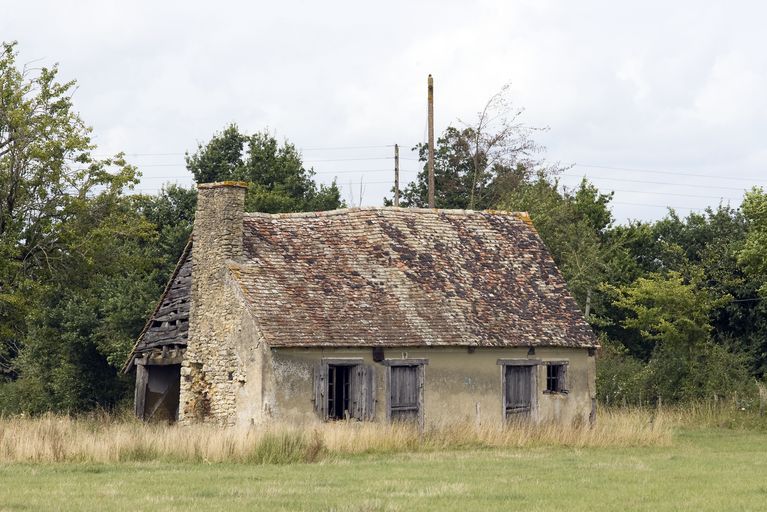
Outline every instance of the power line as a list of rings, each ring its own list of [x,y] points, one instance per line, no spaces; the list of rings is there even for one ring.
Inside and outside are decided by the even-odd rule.
[[[604,177],[596,177],[592,176],[571,174],[563,173],[562,176],[586,178],[593,180],[602,180],[626,182],[660,185],[679,186],[709,189],[713,188],[731,190],[735,190],[743,192],[745,188],[739,187],[730,187],[715,185],[703,185],[684,183],[658,182],[654,181],[636,180],[622,178]]]
[[[684,194],[664,192],[649,191],[633,190],[611,189],[612,192],[633,193],[640,194],[661,195],[674,196],[695,198],[712,199],[724,199],[730,201],[734,201],[739,199],[736,198],[731,198],[720,196],[710,196],[702,195]]]
[[[354,158],[328,159],[306,159],[305,162],[330,162],[353,161],[359,161],[382,160],[393,160],[393,156],[388,156],[384,157],[376,157]]]
[[[698,211],[704,211],[704,208],[700,208],[671,205],[666,205],[643,203],[613,201],[609,204],[619,205],[649,207],[668,209]],[[363,185],[393,185],[393,180],[387,181],[369,181],[344,183],[340,185],[356,186]],[[164,188],[135,188],[130,192],[143,193],[153,193],[162,191]]]
[[[367,169],[363,170],[345,170],[323,171],[314,171],[314,174],[319,175],[351,174],[362,173],[379,173],[388,172],[393,173],[393,169]],[[142,176],[141,179],[172,179],[193,178],[190,173],[187,175],[153,176]],[[417,170],[404,170],[400,169],[400,172],[411,173],[417,173],[421,171]]]
[[[381,145],[359,146],[349,146],[327,147],[304,147],[298,149],[301,151],[311,151],[334,150],[346,150],[367,149],[371,149],[390,148],[394,147],[394,144],[390,144],[386,145]]]
[[[668,209],[668,208],[677,210],[685,210],[704,211],[704,208],[686,207],[682,206],[666,205],[650,204],[644,203],[624,202],[617,201],[609,203],[611,204],[647,207],[652,207]]]
[[[395,144],[384,144],[382,145],[370,145],[348,146],[324,146],[302,147],[296,147],[300,151],[324,151],[372,149],[392,148]],[[136,152],[134,153],[124,153],[125,156],[137,157],[154,156],[185,156],[188,152]],[[102,157],[109,157],[114,156],[113,154],[101,153],[92,153],[93,156]]]
[[[393,160],[393,157],[389,156],[385,157],[375,157],[353,158],[325,159],[305,159],[303,163],[322,162],[334,162],[357,161],[389,160]],[[150,164],[135,164],[136,167],[142,168],[165,167],[186,167],[186,163],[152,163]]]
[[[641,172],[666,175],[670,175],[694,177],[698,177],[714,179],[737,180],[755,182],[755,181],[767,183],[767,180],[755,178],[744,178],[732,176],[723,176],[702,174],[692,173],[684,171],[658,170],[638,168],[620,167],[602,165],[588,164],[575,164],[574,167],[591,168],[636,172]]]

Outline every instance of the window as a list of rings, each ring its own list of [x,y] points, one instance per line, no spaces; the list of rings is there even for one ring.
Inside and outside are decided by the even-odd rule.
[[[351,377],[353,366],[329,365],[328,370],[328,386],[327,401],[328,399],[327,413],[328,419],[348,419],[351,415],[350,405]]]
[[[372,366],[364,364],[361,358],[351,358],[347,359],[324,359],[315,367],[314,378],[314,404],[315,410],[322,420],[341,420],[345,419],[372,420],[374,416],[375,404],[375,387],[374,370]]]
[[[558,362],[555,363],[547,363],[546,368],[546,392],[551,393],[568,393],[566,382],[567,364]]]

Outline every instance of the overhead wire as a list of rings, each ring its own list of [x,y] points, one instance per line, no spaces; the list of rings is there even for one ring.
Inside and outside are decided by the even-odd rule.
[[[685,183],[680,183],[664,182],[641,180],[637,180],[622,178],[596,176],[578,175],[574,174],[562,173],[563,176],[574,177],[583,177],[592,180],[600,180],[613,181],[637,183],[658,185],[679,186],[698,188],[713,188],[731,190],[744,191],[744,187],[729,187],[717,185],[704,185]]]
[[[685,171],[659,170],[635,168],[610,166],[591,164],[574,164],[574,167],[589,168],[612,170],[634,172],[642,172],[646,173],[668,175],[692,177],[697,177],[713,179],[734,180],[757,182],[762,182],[767,183],[767,180],[756,178],[746,177],[726,176],[691,173]]]
[[[701,189],[711,189],[744,192],[746,187],[695,183],[683,183],[598,175],[586,172],[579,174],[565,172],[560,175],[571,178],[585,178],[595,182],[603,182],[634,183],[642,185],[658,185],[670,187],[681,187]],[[704,174],[686,171],[663,170],[584,163],[572,166],[586,171],[597,169],[674,176],[694,177],[714,180],[741,181],[767,183],[767,180],[755,178]],[[608,186],[613,192],[624,194],[634,194],[685,197],[707,199],[718,199],[722,201],[734,201],[738,199],[730,197],[655,190],[616,189]],[[393,156],[366,156],[349,158],[303,158],[304,162],[310,166],[316,163],[335,162],[349,162],[393,160]],[[393,148],[394,144],[382,145],[336,146],[315,146],[299,148],[299,151],[336,151]],[[323,176],[353,174],[360,174],[393,172],[393,169],[361,169],[313,170],[315,175]],[[703,210],[703,208],[643,203],[637,202],[611,201],[611,204],[620,205],[691,210]],[[135,165],[139,168],[187,168],[185,163],[140,163]],[[125,153],[126,156],[146,157],[153,156],[181,156],[187,153],[155,152],[157,153]],[[145,176],[142,180],[177,179],[191,179],[192,175],[171,175],[167,176]],[[392,184],[393,180],[383,181],[361,181],[349,184],[350,186],[367,185]],[[422,171],[413,169],[400,169],[400,173],[413,174]],[[420,162],[420,158],[400,156],[400,160]],[[158,191],[163,189],[140,188],[134,190],[147,191]]]

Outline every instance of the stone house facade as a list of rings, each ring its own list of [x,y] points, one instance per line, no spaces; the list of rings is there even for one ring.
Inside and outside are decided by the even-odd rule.
[[[135,414],[145,419],[255,426],[275,421],[303,424],[344,419],[367,421],[414,421],[425,427],[459,421],[500,424],[512,420],[539,422],[587,422],[595,420],[595,354],[598,343],[528,216],[522,213],[392,208],[355,208],[325,212],[290,214],[244,213],[245,183],[227,182],[200,185],[193,235],[156,309],[139,338],[123,371],[136,373]]]

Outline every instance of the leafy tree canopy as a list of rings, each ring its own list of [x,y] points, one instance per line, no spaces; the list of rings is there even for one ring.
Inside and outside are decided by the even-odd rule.
[[[199,144],[196,153],[186,156],[187,167],[192,173],[197,183],[233,180],[249,182],[249,188],[246,201],[246,210],[271,213],[330,210],[343,207],[344,203],[340,200],[340,191],[335,182],[328,186],[322,184],[318,187],[312,179],[314,172],[304,167],[301,156],[295,146],[287,141],[280,145],[276,139],[267,132],[259,132],[252,135],[243,134],[236,125],[232,124],[216,135],[206,144]]]
[[[94,146],[90,138],[90,130],[71,107],[75,82],[57,82],[57,66],[35,70],[17,64],[16,43],[3,43],[0,58],[0,377],[15,378],[19,371],[17,358],[24,348],[29,316],[36,307],[36,302],[51,290],[46,284],[68,270],[73,258],[87,259],[93,255],[87,252],[84,244],[72,242],[71,224],[81,213],[89,208],[93,194],[117,198],[123,189],[136,183],[135,169],[126,163],[121,153],[110,159],[96,160],[92,154]]]

